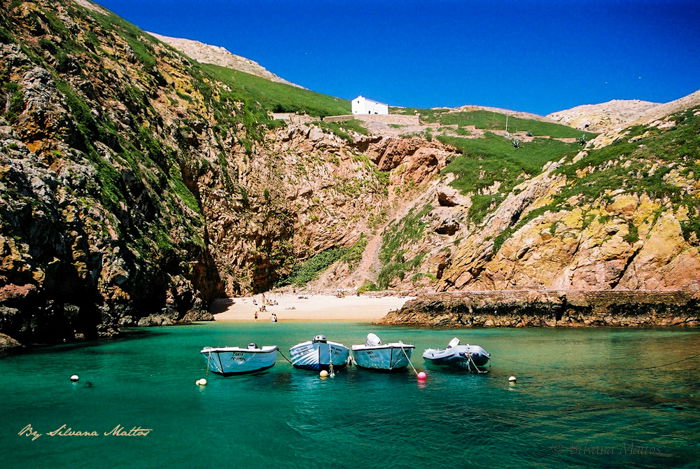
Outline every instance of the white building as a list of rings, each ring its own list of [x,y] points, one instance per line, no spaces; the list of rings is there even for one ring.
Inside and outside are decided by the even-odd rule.
[[[388,105],[375,101],[366,98],[362,96],[359,96],[352,100],[352,114],[371,114],[388,115]]]

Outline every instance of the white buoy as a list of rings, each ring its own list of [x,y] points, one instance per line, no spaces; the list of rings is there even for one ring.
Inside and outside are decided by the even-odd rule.
[[[322,370],[320,373],[320,377],[323,378],[325,378],[329,376],[329,374],[327,370]]]
[[[70,379],[72,382],[76,382],[79,381],[79,376],[75,374],[71,376]]]
[[[196,386],[200,385],[200,381],[202,380],[198,379],[195,381],[195,385],[198,385]]]
[[[199,380],[199,385],[202,386],[206,386],[207,384],[207,380],[204,378],[203,378]]]
[[[518,379],[514,376],[510,376],[508,380],[511,383],[515,383],[517,380]]]

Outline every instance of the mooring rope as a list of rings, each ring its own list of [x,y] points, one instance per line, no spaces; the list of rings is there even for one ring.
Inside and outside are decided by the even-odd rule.
[[[278,348],[278,351],[287,362],[293,365],[292,361],[286,357],[282,350]]]
[[[671,362],[647,367],[634,368],[630,368],[624,367],[625,369],[630,370],[641,370],[658,368],[667,366],[682,362],[691,360],[700,357],[700,354],[695,354],[695,355]]]
[[[403,345],[400,345],[400,347],[402,351],[406,357],[409,364],[413,370],[417,377],[418,373],[411,361],[409,357],[404,349]]]
[[[208,353],[208,358],[205,375],[205,379],[209,378],[208,377],[209,370],[211,357],[211,350],[209,350]]]
[[[482,374],[488,373],[488,370],[480,370],[479,368],[473,360],[471,352],[467,352],[467,357],[469,361],[472,365],[473,364],[475,369],[477,373]]]

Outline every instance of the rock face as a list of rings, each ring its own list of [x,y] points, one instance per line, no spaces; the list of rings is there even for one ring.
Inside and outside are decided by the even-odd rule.
[[[532,288],[541,289],[611,289],[670,290],[694,287],[700,278],[697,223],[699,215],[696,201],[700,187],[694,170],[689,165],[698,151],[697,135],[700,125],[698,108],[692,108],[645,127],[636,128],[637,135],[626,134],[607,146],[584,151],[575,157],[550,166],[540,175],[520,185],[489,215],[478,229],[468,235],[451,256],[453,260],[443,275],[443,289],[471,290]],[[688,140],[689,147],[677,147],[675,142]]]
[[[0,333],[0,357],[4,353],[11,350],[20,348],[21,344],[16,340],[11,337],[4,334]]]
[[[188,120],[191,130],[182,128],[180,121],[206,109],[195,74],[184,59],[154,42],[134,50],[139,31],[135,28],[124,31],[105,11],[95,8],[84,10],[72,2],[24,2],[0,11],[0,75],[3,86],[0,92],[0,285],[0,331],[24,342],[53,342],[112,335],[120,326],[137,324],[141,317],[158,313],[173,322],[207,317],[207,300],[224,292],[206,242],[206,227],[197,202],[198,188],[192,178],[198,163],[211,147],[197,142],[206,135],[206,118]],[[192,93],[196,98],[182,99],[175,91]]]
[[[656,326],[697,327],[700,323],[700,301],[690,293],[682,291],[666,292],[642,291],[536,291],[494,291],[427,295],[408,302],[399,310],[391,312],[381,320],[381,324],[441,327],[591,327],[595,326],[616,327],[651,327]]]
[[[437,142],[430,143],[419,138],[391,140],[354,135],[349,142],[311,123],[274,128],[265,110],[232,99],[229,88],[203,74],[198,67],[157,40],[100,8],[66,0],[25,2],[0,10],[0,195],[0,331],[23,342],[53,342],[110,335],[127,325],[161,325],[212,317],[207,312],[208,301],[219,296],[267,290],[299,260],[331,247],[351,245],[381,219],[396,193],[388,189],[406,180],[434,177],[452,151]],[[390,180],[389,169],[404,164],[402,175]]]
[[[300,86],[283,79],[267,70],[255,61],[233,54],[223,47],[206,44],[198,41],[180,38],[175,38],[153,33],[148,33],[161,41],[179,50],[188,56],[202,63],[212,64],[248,73],[275,82],[281,83],[301,88]]]
[[[593,132],[604,132],[624,127],[660,104],[641,100],[612,100],[604,103],[577,106],[573,108],[552,113],[546,116],[550,119],[581,130],[587,130]]]
[[[695,164],[700,146],[700,107],[692,107],[622,131],[602,134],[576,154],[545,164],[540,174],[524,179],[511,190],[503,193],[498,180],[476,192],[460,191],[443,165],[451,156],[439,157],[441,149],[412,151],[410,142],[388,139],[377,140],[376,149],[363,148],[389,175],[391,192],[397,191],[403,209],[390,211],[387,222],[380,230],[374,265],[366,258],[375,244],[371,238],[363,262],[366,287],[414,292],[542,289],[581,290],[676,290],[697,287],[700,276],[699,226],[700,212],[697,202],[700,190]],[[485,210],[479,201],[496,193],[500,199]],[[486,212],[481,221],[474,221],[474,210]],[[412,161],[420,161],[420,169],[409,171]],[[340,284],[337,275],[324,285]],[[413,186],[420,189],[408,194],[401,191]],[[357,288],[357,284],[342,284],[344,288]],[[680,101],[693,103],[692,96]],[[416,158],[432,151],[432,156]]]
[[[258,104],[239,102],[235,92],[165,44],[87,1],[40,0],[14,3],[0,10],[0,307],[0,332],[23,343],[56,342],[113,335],[124,325],[163,325],[209,318],[208,303],[219,296],[265,291],[307,259],[332,248],[355,249],[352,260],[340,259],[310,288],[399,290],[417,292],[523,289],[556,290],[676,290],[696,287],[700,273],[697,161],[700,108],[673,107],[679,113],[656,118],[642,125],[599,136],[579,152],[516,175],[509,186],[497,167],[495,174],[475,173],[490,182],[472,192],[460,189],[449,166],[457,157],[479,159],[478,155],[464,156],[432,136],[363,135],[354,130],[332,131],[340,123],[298,122],[279,127]]]

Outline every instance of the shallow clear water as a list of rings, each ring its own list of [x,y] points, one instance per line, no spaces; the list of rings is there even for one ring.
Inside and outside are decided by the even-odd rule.
[[[506,467],[580,465],[656,467],[664,465],[695,467],[700,459],[700,358],[687,359],[700,353],[700,330],[560,329],[511,329],[437,330],[381,327],[347,323],[216,323],[146,330],[127,339],[75,346],[53,347],[0,360],[3,383],[0,398],[2,467],[216,467],[318,467],[465,467],[469,465]],[[250,342],[279,345],[287,356],[289,347],[319,333],[345,344],[362,343],[370,330],[387,342],[400,340],[417,345],[414,362],[419,369],[425,368],[420,355],[426,347],[443,347],[454,336],[483,347],[492,354],[492,372],[483,376],[431,370],[426,384],[419,384],[411,372],[387,374],[349,368],[332,379],[321,380],[317,373],[294,369],[280,357],[275,367],[261,374],[224,378],[209,374],[209,385],[200,389],[193,381],[205,376],[205,363],[198,353],[201,346],[244,345]],[[153,429],[146,437],[103,436],[117,425]],[[100,432],[98,437],[47,436],[64,423],[74,430]],[[18,434],[27,424],[43,435],[35,440]],[[82,377],[76,385],[68,380],[73,372]],[[519,377],[515,387],[508,384],[510,374]]]

